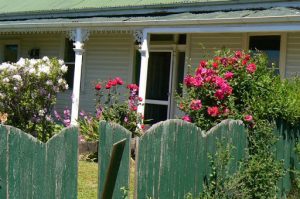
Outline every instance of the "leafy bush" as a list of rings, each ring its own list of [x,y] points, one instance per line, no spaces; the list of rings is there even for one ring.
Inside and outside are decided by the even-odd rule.
[[[47,56],[42,59],[25,59],[21,58],[17,63],[1,63],[0,68],[0,113],[7,113],[7,119],[6,124],[15,126],[32,135],[44,141],[51,137],[55,127],[55,124],[52,119],[51,115],[53,107],[56,102],[56,94],[67,89],[68,86],[62,76],[67,72],[67,66],[65,66],[63,61],[54,58],[50,60]]]
[[[121,125],[133,133],[134,136],[137,136],[141,134],[143,127],[143,116],[137,112],[137,108],[141,103],[142,99],[138,97],[138,86],[135,84],[129,84],[124,88],[124,83],[122,79],[118,77],[103,82],[99,82],[95,85],[96,97],[97,104],[96,105],[96,116],[98,120],[104,120],[113,122],[117,123]],[[123,98],[119,90],[121,87],[128,90],[129,94],[128,98],[124,100],[124,95]],[[102,90],[102,85],[105,85],[105,92],[103,88]]]
[[[207,130],[221,121],[230,118],[243,120],[248,129],[249,151],[248,159],[243,162],[242,171],[239,171],[234,180],[239,186],[239,190],[244,190],[243,198],[271,198],[276,196],[277,189],[276,185],[279,179],[284,173],[281,163],[275,160],[272,148],[277,139],[273,133],[274,124],[277,119],[282,119],[295,124],[300,121],[300,83],[299,79],[281,81],[268,66],[268,60],[264,55],[257,53],[253,55],[240,51],[233,52],[229,50],[218,51],[213,59],[201,61],[194,74],[188,74],[184,79],[184,92],[183,96],[178,96],[178,107],[186,114],[182,119],[189,122],[193,122],[204,130]]]
[[[78,121],[80,129],[80,133],[83,139],[87,141],[99,141],[98,129],[99,121],[104,120],[117,123],[121,125],[133,133],[133,136],[138,136],[141,134],[144,127],[143,122],[143,116],[137,113],[137,108],[142,100],[138,96],[138,86],[134,84],[128,84],[126,88],[124,88],[124,82],[120,77],[116,77],[116,78],[101,82],[101,80],[95,84],[95,92],[96,100],[95,115],[86,112],[81,110]],[[65,126],[69,126],[71,119],[70,111],[67,107],[61,115],[55,111],[55,115],[57,120],[61,122]],[[127,101],[125,96],[118,91],[122,89],[126,89],[129,91],[129,95]],[[104,90],[103,85],[106,85]]]

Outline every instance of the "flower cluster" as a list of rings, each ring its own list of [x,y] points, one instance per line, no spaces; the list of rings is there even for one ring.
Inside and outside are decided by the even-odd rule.
[[[142,115],[138,114],[137,111],[138,106],[140,106],[143,100],[138,96],[138,92],[139,88],[136,84],[128,84],[125,88],[124,81],[120,77],[116,77],[103,82],[95,82],[95,88],[97,100],[96,109],[96,118],[99,120],[103,119],[104,120],[111,121],[120,124],[133,133],[133,134],[138,135],[140,134],[142,129],[138,126],[143,127],[143,119]],[[120,92],[126,93],[125,89],[127,89],[129,95],[127,99]]]
[[[254,58],[242,51],[238,51],[234,52],[223,52],[223,54],[219,54],[210,60],[201,60],[194,74],[188,74],[184,79],[184,85],[186,88],[186,92],[187,96],[179,97],[179,109],[180,109],[187,114],[182,117],[182,119],[189,122],[193,122],[207,129],[224,119],[238,116],[240,119],[244,118],[244,121],[250,123],[254,122],[253,116],[247,112],[247,107],[243,110],[239,110],[241,102],[238,98],[241,97],[239,93],[245,93],[245,89],[247,89],[247,85],[255,80],[257,67]],[[207,127],[202,125],[207,122]]]
[[[53,122],[51,117],[52,109],[56,101],[56,94],[69,88],[63,77],[67,71],[67,67],[62,60],[50,59],[47,57],[40,59],[25,59],[21,58],[17,63],[11,63],[5,62],[0,65],[0,112],[6,112],[9,116],[7,124],[15,126],[23,130],[36,136],[44,141],[50,137],[46,130],[49,126],[49,124]]]

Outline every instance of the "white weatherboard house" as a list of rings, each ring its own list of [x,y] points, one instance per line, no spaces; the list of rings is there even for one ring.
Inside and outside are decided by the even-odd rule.
[[[15,61],[21,57],[40,58],[44,56],[55,57],[65,60],[69,67],[68,80],[70,87],[69,91],[59,96],[57,108],[62,109],[66,106],[72,107],[72,121],[74,125],[78,114],[78,110],[82,109],[94,112],[94,90],[92,80],[113,78],[118,75],[128,83],[135,82],[139,84],[140,88],[139,95],[145,99],[146,107],[139,107],[138,111],[144,112],[146,118],[153,118],[157,121],[174,117],[176,110],[173,94],[187,72],[188,65],[197,66],[199,61],[210,56],[213,49],[219,49],[224,47],[234,49],[259,49],[265,51],[278,66],[278,74],[283,78],[292,76],[300,72],[300,2],[291,0],[287,1],[275,0],[66,0],[41,0],[37,1],[29,0],[0,0],[0,62],[9,61]]]

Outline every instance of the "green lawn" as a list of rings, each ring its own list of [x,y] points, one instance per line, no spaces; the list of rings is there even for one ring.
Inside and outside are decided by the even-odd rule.
[[[98,175],[98,167],[97,163],[90,162],[84,161],[79,161],[78,176],[78,199],[97,199]],[[134,190],[134,166],[131,166],[130,181],[130,190]],[[129,196],[130,194],[130,198],[133,198],[133,191],[130,191]],[[134,165],[134,161],[131,161],[131,165]]]
[[[79,161],[78,176],[78,199],[97,199],[97,195],[98,177],[98,167],[97,163],[90,162],[84,161]]]

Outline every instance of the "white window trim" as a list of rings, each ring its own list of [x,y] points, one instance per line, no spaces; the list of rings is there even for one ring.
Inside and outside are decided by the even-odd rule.
[[[287,32],[269,33],[264,32],[262,33],[245,33],[244,36],[244,43],[243,41],[244,48],[245,50],[249,50],[249,40],[250,36],[269,36],[276,35],[280,36],[280,50],[279,63],[279,67],[280,75],[281,79],[284,79],[286,76],[286,66],[287,42]]]

